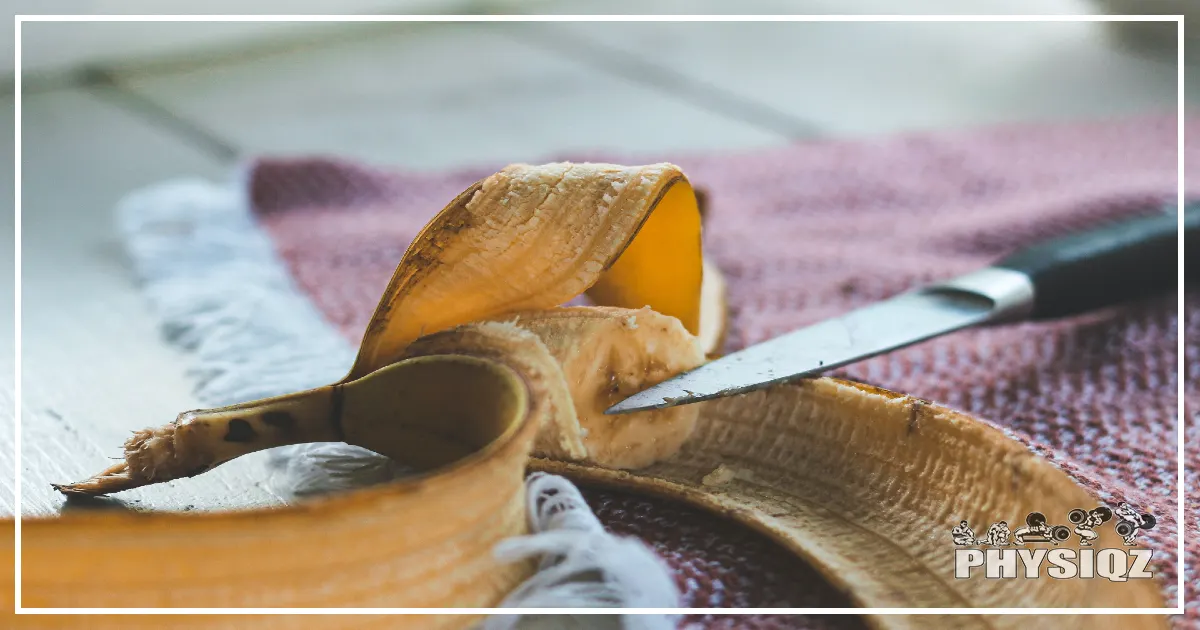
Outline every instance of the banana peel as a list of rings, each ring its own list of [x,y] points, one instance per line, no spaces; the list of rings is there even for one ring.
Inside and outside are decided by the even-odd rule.
[[[1159,585],[1148,580],[956,579],[949,530],[962,519],[981,524],[1037,511],[1057,515],[1096,500],[1059,469],[987,423],[928,402],[862,384],[823,378],[695,405],[613,417],[601,413],[611,402],[688,369],[720,351],[726,325],[724,279],[701,252],[701,207],[687,177],[674,165],[549,164],[511,166],[465,190],[428,224],[404,255],[365,333],[355,365],[342,381],[309,391],[217,409],[186,412],[168,426],[139,432],[125,444],[125,460],[87,480],[56,487],[67,494],[101,494],[198,474],[248,452],[285,444],[338,440],[368,448],[414,467],[418,472],[403,481],[276,509],[204,514],[90,514],[31,520],[24,525],[24,594],[26,606],[492,606],[533,570],[530,566],[497,566],[489,551],[496,540],[523,532],[521,478],[527,466],[590,483],[628,488],[702,506],[761,532],[814,566],[855,603],[867,607],[1161,607]],[[940,617],[868,616],[872,627],[1024,627],[1021,617],[956,616]],[[1091,627],[1164,628],[1162,616],[1086,617]],[[467,628],[470,617],[422,619],[419,627]],[[584,292],[598,307],[559,307]],[[1098,547],[1120,546],[1115,534],[1102,529]],[[295,553],[323,540],[319,552]],[[169,551],[169,567],[154,559]]]

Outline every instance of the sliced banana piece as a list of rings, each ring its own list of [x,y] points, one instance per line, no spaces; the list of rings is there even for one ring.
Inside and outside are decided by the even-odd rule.
[[[536,334],[560,365],[572,399],[588,461],[602,466],[624,469],[643,467],[665,458],[677,451],[693,430],[699,408],[687,405],[642,413],[608,416],[603,412],[619,400],[703,363],[704,357],[700,344],[676,319],[645,308],[635,310],[611,307],[569,307],[508,315],[506,322]]]

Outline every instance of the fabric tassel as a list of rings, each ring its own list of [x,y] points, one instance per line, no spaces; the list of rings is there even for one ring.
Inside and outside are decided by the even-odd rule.
[[[500,606],[504,608],[671,608],[680,606],[680,594],[663,561],[646,545],[635,538],[619,537],[606,532],[575,486],[564,477],[535,472],[527,478],[527,509],[531,534],[502,541],[496,548],[496,558],[510,562],[540,558],[539,571],[509,595]],[[678,617],[674,615],[572,615],[526,616],[497,614],[493,616],[482,626],[483,630],[502,630],[556,628],[618,628],[622,630],[666,630],[677,627]]]

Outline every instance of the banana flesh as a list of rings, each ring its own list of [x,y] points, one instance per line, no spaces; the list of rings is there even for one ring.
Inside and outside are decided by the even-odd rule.
[[[705,358],[698,341],[677,320],[646,308],[636,310],[611,307],[569,307],[511,315],[512,325],[528,330],[541,340],[561,367],[572,400],[588,462],[606,467],[622,469],[641,468],[668,457],[678,450],[694,429],[699,412],[698,406],[689,405],[620,416],[604,416],[606,409],[625,397],[703,363]]]

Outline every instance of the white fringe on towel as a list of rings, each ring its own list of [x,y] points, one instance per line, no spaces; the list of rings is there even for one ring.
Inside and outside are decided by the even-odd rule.
[[[285,266],[250,212],[244,181],[222,186],[195,180],[166,182],[131,194],[118,205],[118,222],[134,267],[170,341],[193,352],[198,397],[208,405],[222,406],[320,386],[340,379],[351,367],[355,352],[295,286]],[[502,560],[541,557],[541,570],[503,602],[505,607],[678,607],[679,595],[663,563],[641,542],[606,534],[573,485],[560,477],[534,474],[527,480],[531,535],[502,542],[495,551]],[[403,466],[371,451],[342,443],[320,443],[277,448],[269,451],[273,488],[288,500],[385,482],[404,476]],[[610,628],[626,630],[657,630],[675,627],[675,619],[661,616],[615,615],[611,616],[495,616],[484,623],[486,630],[553,628]]]
[[[288,393],[334,382],[346,374],[354,358],[354,349],[325,321],[306,296],[298,291],[269,239],[249,213],[243,191],[239,185],[216,186],[202,181],[188,180],[163,183],[131,194],[118,205],[118,222],[142,288],[162,322],[165,337],[195,354],[191,373],[198,379],[197,396],[208,405],[221,406]]]
[[[617,537],[606,532],[575,486],[563,477],[534,472],[526,480],[530,535],[508,539],[498,544],[495,551],[498,558],[510,562],[534,558],[540,559],[539,571],[509,595],[501,605],[505,608],[575,607],[580,608],[610,607],[671,608],[679,606],[680,595],[663,562],[650,548],[635,538]],[[522,616],[497,614],[486,620],[482,630],[503,630],[543,628],[606,627],[634,630],[666,630],[675,627],[679,620],[674,616],[626,615],[609,617],[585,616]]]

